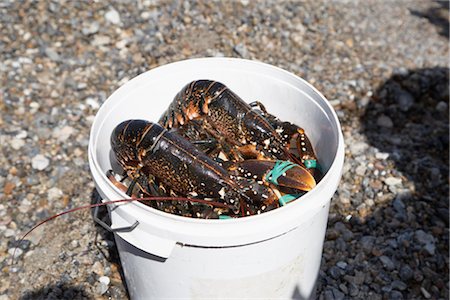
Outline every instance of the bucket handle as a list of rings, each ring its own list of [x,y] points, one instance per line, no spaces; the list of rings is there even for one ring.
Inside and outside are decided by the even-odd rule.
[[[100,219],[99,217],[98,219],[98,214],[99,206],[96,206],[94,209],[93,217],[94,221],[108,231],[112,233],[119,232],[129,232],[136,228],[139,224],[139,221],[136,220],[133,225],[116,228],[113,228],[111,227]],[[97,200],[97,203],[101,202]]]

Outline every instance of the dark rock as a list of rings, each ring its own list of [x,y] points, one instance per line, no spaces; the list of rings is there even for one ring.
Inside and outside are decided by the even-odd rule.
[[[409,265],[405,265],[401,267],[399,274],[401,279],[405,281],[408,281],[413,278],[414,274],[414,273],[410,266]]]
[[[379,258],[383,265],[386,270],[390,271],[394,270],[395,266],[392,260],[388,257],[384,255],[383,255],[379,257]]]
[[[404,299],[403,294],[401,292],[394,290],[389,293],[389,299],[395,300],[399,300]]]
[[[360,244],[365,252],[365,253],[369,253],[372,251],[374,244],[374,243],[376,239],[374,236],[363,236],[360,240]]]

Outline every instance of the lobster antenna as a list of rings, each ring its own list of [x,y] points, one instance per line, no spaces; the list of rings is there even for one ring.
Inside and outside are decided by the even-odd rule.
[[[16,254],[16,250],[26,237],[33,231],[40,226],[50,221],[66,214],[89,208],[93,208],[110,204],[119,203],[131,202],[136,201],[182,201],[202,203],[208,205],[224,208],[229,208],[229,206],[223,203],[201,199],[196,199],[180,197],[147,197],[143,198],[131,197],[128,199],[123,199],[107,201],[102,203],[98,203],[81,206],[70,209],[62,212],[40,221],[39,223],[35,225],[22,236],[16,245],[11,260],[11,268],[14,264],[14,259]]]

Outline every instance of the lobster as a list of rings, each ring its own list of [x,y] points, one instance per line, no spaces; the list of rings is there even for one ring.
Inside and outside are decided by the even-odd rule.
[[[131,195],[136,184],[139,191],[144,194],[177,196],[184,195],[193,199],[192,204],[183,202],[183,205],[190,205],[197,210],[199,205],[194,205],[196,198],[210,200],[212,204],[214,199],[226,204],[228,209],[216,208],[210,212],[210,217],[231,216],[257,214],[277,207],[282,204],[279,200],[281,196],[278,189],[274,188],[274,184],[289,190],[309,191],[316,185],[315,181],[311,174],[304,168],[291,163],[266,160],[251,159],[220,164],[198,149],[190,142],[175,132],[171,132],[158,124],[142,120],[128,120],[117,125],[111,136],[111,146],[118,162],[132,182],[126,192]],[[181,207],[179,203],[177,208],[162,201],[155,201],[161,210],[184,215],[188,207]],[[120,187],[118,183],[110,173],[108,177]]]
[[[210,140],[208,135],[215,139],[224,151],[222,153],[227,160],[241,160],[250,158],[267,159],[290,160],[305,167],[319,180],[321,174],[317,167],[317,159],[311,144],[303,129],[289,122],[283,122],[267,112],[264,106],[258,102],[248,104],[222,83],[209,80],[196,80],[186,85],[175,97],[164,114],[160,118],[159,123],[167,129],[177,128],[184,136],[195,141],[197,139],[205,140],[205,132],[207,133],[206,140]],[[296,140],[297,156],[290,152],[291,140]]]

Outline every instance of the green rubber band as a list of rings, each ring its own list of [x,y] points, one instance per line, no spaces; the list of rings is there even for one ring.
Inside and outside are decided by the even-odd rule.
[[[231,217],[227,215],[219,215],[219,219],[231,219]]]
[[[278,178],[284,174],[285,172],[294,167],[299,165],[293,163],[289,161],[282,161],[278,160],[275,165],[266,175],[265,179],[269,182],[278,185]]]
[[[296,199],[302,195],[298,194],[286,194],[279,198],[279,202],[282,207],[291,201]]]
[[[305,167],[309,169],[314,168],[318,167],[316,166],[318,165],[316,160],[314,159],[308,159],[304,161]]]

